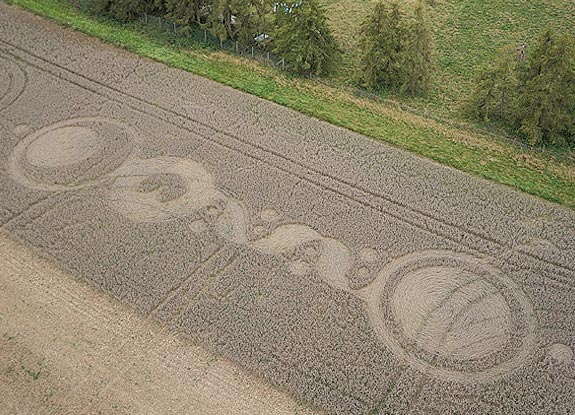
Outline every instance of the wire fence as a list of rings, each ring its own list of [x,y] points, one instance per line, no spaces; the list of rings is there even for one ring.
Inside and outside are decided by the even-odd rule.
[[[144,14],[138,19],[143,23],[154,26],[166,31],[172,32],[177,36],[188,38],[203,44],[208,47],[219,50],[223,50],[235,53],[241,56],[247,57],[279,68],[285,71],[286,67],[286,63],[283,58],[272,53],[266,49],[255,45],[243,46],[238,42],[227,39],[224,40],[197,25],[189,25],[183,26],[165,17]]]

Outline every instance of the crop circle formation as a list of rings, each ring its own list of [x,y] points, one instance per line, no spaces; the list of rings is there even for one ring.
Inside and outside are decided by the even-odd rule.
[[[108,200],[112,207],[131,220],[138,222],[162,222],[181,218],[196,212],[206,211],[206,215],[220,203],[224,202],[225,196],[217,190],[212,176],[200,163],[187,159],[172,157],[158,157],[149,159],[137,159],[131,160],[120,167],[112,176],[113,184],[108,195]]]
[[[56,123],[29,134],[20,141],[11,154],[8,164],[9,171],[14,179],[27,187],[39,190],[53,191],[77,189],[96,182],[101,178],[115,170],[128,158],[138,138],[137,132],[131,127],[118,121],[101,118],[77,118]]]
[[[0,57],[0,77],[0,111],[1,111],[9,106],[20,97],[26,86],[26,73],[16,63],[1,56]]]
[[[422,372],[455,381],[473,381],[490,380],[506,374],[523,365],[528,359],[535,342],[535,326],[531,304],[523,292],[511,279],[495,269],[470,256],[446,252],[428,252],[407,256],[391,265],[384,271],[369,299],[369,313],[376,332],[389,348]]]

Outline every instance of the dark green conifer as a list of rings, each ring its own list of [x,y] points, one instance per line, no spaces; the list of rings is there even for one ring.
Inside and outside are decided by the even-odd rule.
[[[527,55],[527,63],[519,74],[520,83],[519,87],[516,123],[520,131],[531,144],[575,144],[575,50],[573,37],[567,34],[558,36],[552,29],[547,29],[540,37],[532,52]]]
[[[333,71],[339,50],[328,26],[325,10],[317,0],[300,0],[299,2],[295,2],[285,10],[282,6],[278,7],[276,14],[274,36],[274,51],[285,59],[289,68],[298,73],[308,75],[326,75]]]
[[[414,17],[410,25],[409,35],[409,39],[406,51],[405,63],[406,69],[406,76],[403,88],[408,94],[413,95],[423,94],[429,90],[431,86],[434,68],[433,53],[433,40],[431,30],[426,12],[426,7],[423,0],[418,0],[414,12]]]
[[[375,7],[373,12],[362,24],[360,33],[361,37],[360,44],[361,56],[362,78],[363,83],[367,88],[375,90],[386,89],[399,89],[404,83],[406,76],[406,71],[403,63],[406,44],[406,34],[402,21],[403,17],[398,4],[393,2],[389,9],[384,2],[379,2]]]

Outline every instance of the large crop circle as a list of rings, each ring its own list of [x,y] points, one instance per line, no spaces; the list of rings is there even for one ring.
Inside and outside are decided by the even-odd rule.
[[[102,118],[78,118],[53,124],[30,134],[20,141],[10,156],[8,167],[11,174],[19,183],[34,189],[52,191],[76,189],[96,182],[101,178],[115,170],[126,161],[139,137],[133,128],[119,121]]]
[[[464,381],[477,381],[493,379],[504,375],[523,365],[528,358],[535,343],[535,326],[531,303],[514,281],[499,271],[470,256],[448,252],[438,252],[434,251],[410,255],[399,260],[384,269],[368,299],[370,316],[377,334],[392,351],[423,372],[451,380]]]

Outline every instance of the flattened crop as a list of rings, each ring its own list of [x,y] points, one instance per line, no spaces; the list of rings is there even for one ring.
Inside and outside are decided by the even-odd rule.
[[[0,77],[0,221],[2,228],[72,272],[231,360],[332,414],[403,413],[528,413],[543,407],[550,413],[565,413],[575,406],[574,352],[575,346],[575,218],[574,212],[453,170],[189,74],[146,61],[55,28],[47,29],[28,16],[6,11],[19,24],[0,26],[0,65],[8,77]]]

